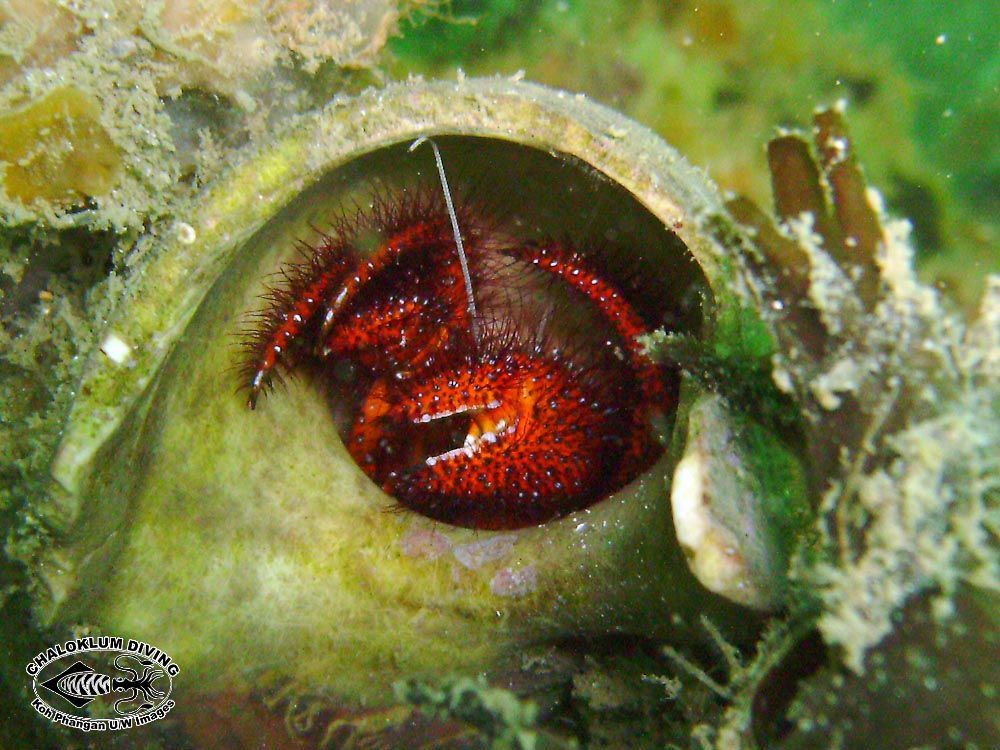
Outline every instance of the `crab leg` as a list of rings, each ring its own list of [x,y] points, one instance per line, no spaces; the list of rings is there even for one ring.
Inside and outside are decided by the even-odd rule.
[[[629,362],[639,381],[646,401],[650,403],[663,404],[666,394],[659,367],[646,353],[635,337],[650,332],[635,309],[615,286],[601,277],[589,266],[584,257],[555,243],[544,245],[513,245],[503,248],[502,252],[510,257],[529,263],[540,270],[558,277],[588,298],[606,319],[621,339],[626,350]]]
[[[457,263],[436,279],[445,288],[444,292],[434,297],[418,294],[396,292],[351,311],[345,311],[336,320],[320,349],[321,357],[355,356],[367,366],[380,370],[408,370],[416,362],[423,362],[435,352],[442,352],[453,338],[463,339],[462,332],[468,331]],[[442,281],[449,276],[453,283],[450,288]]]
[[[447,243],[453,242],[450,221],[446,214],[429,216],[388,232],[386,238],[372,256],[359,265],[354,275],[348,277],[342,286],[328,297],[320,334],[322,339],[328,338],[336,323],[339,314],[351,304],[368,285],[375,283],[378,276],[400,262],[402,258],[424,248],[438,248],[447,237]]]
[[[619,477],[631,476],[646,466],[653,449],[650,421],[669,407],[668,398],[660,366],[647,355],[636,337],[649,332],[648,327],[617,287],[598,275],[583,256],[556,243],[543,245],[514,245],[503,248],[502,252],[559,278],[589,299],[618,334],[626,351],[628,362],[640,387],[639,402],[634,409],[633,425],[629,432],[629,443],[618,473]]]
[[[254,409],[261,392],[271,386],[275,368],[280,364],[290,370],[294,365],[289,353],[305,338],[304,333],[313,323],[331,291],[341,284],[352,263],[353,251],[347,244],[326,242],[316,249],[306,248],[312,255],[306,263],[284,267],[281,272],[286,282],[285,287],[270,287],[264,296],[271,304],[266,313],[262,314],[263,324],[244,344],[251,354],[244,369],[249,391],[248,404],[250,409]]]

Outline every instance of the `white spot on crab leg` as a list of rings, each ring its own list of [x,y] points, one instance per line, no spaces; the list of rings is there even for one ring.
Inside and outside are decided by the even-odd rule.
[[[492,410],[500,407],[500,403],[498,400],[493,400],[484,405],[468,404],[453,410],[444,410],[423,414],[413,419],[414,423],[426,423],[438,419],[446,418],[452,416],[478,410]],[[500,424],[506,425],[503,420]]]

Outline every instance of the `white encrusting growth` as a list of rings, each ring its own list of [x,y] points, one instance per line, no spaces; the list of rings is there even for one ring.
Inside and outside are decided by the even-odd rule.
[[[408,150],[413,151],[425,142],[429,143],[433,150],[449,217],[451,221],[457,249],[465,282],[473,339],[478,344],[479,340],[477,312],[468,262],[455,210],[441,155],[436,143],[426,136],[422,136],[412,143]]]
[[[178,241],[185,245],[191,245],[196,241],[197,237],[196,230],[188,223],[181,221],[176,224],[176,234]]]
[[[131,356],[132,348],[117,332],[111,331],[105,337],[101,343],[100,348],[101,352],[116,365],[121,365],[128,361]]]

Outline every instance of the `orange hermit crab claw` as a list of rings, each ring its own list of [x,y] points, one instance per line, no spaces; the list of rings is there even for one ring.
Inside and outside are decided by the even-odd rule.
[[[442,371],[415,382],[378,381],[366,397],[349,444],[354,458],[404,505],[430,517],[477,528],[506,528],[544,521],[586,505],[605,492],[621,450],[612,450],[614,444],[624,445],[623,420],[611,400],[566,366],[516,353],[500,361],[482,361]]]

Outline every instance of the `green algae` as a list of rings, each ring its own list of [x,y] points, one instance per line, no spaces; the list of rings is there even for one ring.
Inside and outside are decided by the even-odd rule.
[[[918,264],[924,279],[944,285],[971,312],[982,293],[982,276],[997,270],[995,206],[987,198],[995,194],[995,112],[990,95],[996,76],[989,33],[976,31],[995,27],[996,10],[973,0],[951,4],[945,9],[922,2],[903,20],[868,2],[800,2],[793,12],[776,0],[741,3],[732,1],[607,3],[600,0],[548,0],[523,8],[527,17],[488,43],[463,47],[459,40],[477,26],[427,22],[439,33],[425,46],[414,48],[399,39],[398,61],[387,63],[395,75],[452,76],[457,67],[469,75],[512,74],[521,68],[531,80],[593,96],[653,128],[695,163],[706,165],[717,184],[767,206],[770,190],[760,151],[777,127],[807,126],[810,107],[845,100],[869,178],[884,189],[894,213],[910,216],[937,241],[919,247]],[[487,26],[504,16],[488,14],[488,3],[477,4]],[[985,273],[962,273],[975,264]]]
[[[534,750],[549,747],[573,747],[565,742],[542,742],[535,727],[539,710],[533,703],[520,700],[509,691],[491,687],[484,681],[461,678],[434,686],[413,681],[400,681],[393,686],[398,700],[416,705],[435,716],[463,721],[477,728],[496,750]]]
[[[770,430],[755,422],[745,421],[739,436],[744,441],[750,472],[760,484],[760,496],[765,514],[771,519],[777,536],[781,539],[786,563],[806,540],[813,520],[813,513],[808,501],[808,485],[801,455],[794,451]]]
[[[431,61],[452,61],[484,49],[497,49],[512,39],[516,39],[537,12],[541,3],[536,0],[490,0],[486,3],[479,0],[454,0],[443,7],[436,4],[413,14],[404,25],[398,38],[392,40],[389,45],[390,52],[409,65],[417,65]]]

